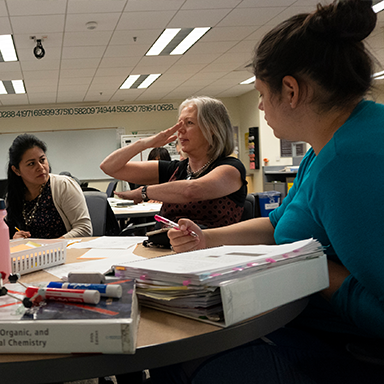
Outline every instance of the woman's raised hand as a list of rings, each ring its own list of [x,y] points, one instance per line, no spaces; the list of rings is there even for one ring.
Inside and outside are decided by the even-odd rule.
[[[193,250],[206,248],[205,239],[204,235],[202,231],[199,226],[192,221],[187,219],[180,219],[178,222],[180,229],[170,229],[167,233],[172,247],[175,252],[184,252]],[[195,232],[197,235],[197,237],[192,236],[190,232]]]
[[[160,132],[157,134],[150,137],[144,139],[148,148],[162,147],[167,144],[176,140],[177,139],[177,135],[175,134],[182,125],[182,124],[183,123],[179,122],[172,127]]]

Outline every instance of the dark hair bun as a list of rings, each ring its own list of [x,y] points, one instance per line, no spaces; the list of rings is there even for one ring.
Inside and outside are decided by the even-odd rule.
[[[327,6],[317,5],[317,11],[309,15],[306,21],[306,26],[320,38],[335,40],[347,40],[359,42],[366,38],[372,32],[375,27],[377,19],[376,13],[372,10],[372,0],[338,0]]]

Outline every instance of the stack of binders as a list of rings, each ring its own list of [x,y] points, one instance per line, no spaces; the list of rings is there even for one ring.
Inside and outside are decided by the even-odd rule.
[[[326,257],[319,242],[313,239],[309,239],[289,244],[270,246],[261,245],[251,246],[225,246],[142,260],[114,266],[116,277],[136,279],[139,302],[143,305],[212,323],[224,327],[234,324],[282,305],[307,296],[328,287],[329,282]]]

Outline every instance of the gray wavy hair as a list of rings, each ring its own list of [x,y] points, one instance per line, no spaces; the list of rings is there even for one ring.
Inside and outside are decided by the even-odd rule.
[[[222,156],[229,156],[234,150],[234,138],[232,126],[227,109],[223,103],[219,100],[205,96],[195,96],[187,99],[179,106],[179,116],[184,108],[193,105],[197,107],[197,122],[203,134],[210,146],[208,152],[208,157],[215,159]]]

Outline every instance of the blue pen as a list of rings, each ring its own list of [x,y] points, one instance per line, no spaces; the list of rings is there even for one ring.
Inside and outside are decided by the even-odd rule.
[[[120,298],[122,295],[122,288],[120,285],[102,284],[97,284],[69,283],[51,282],[46,286],[49,288],[75,289],[95,290],[99,291],[101,296],[104,296],[114,298]]]

